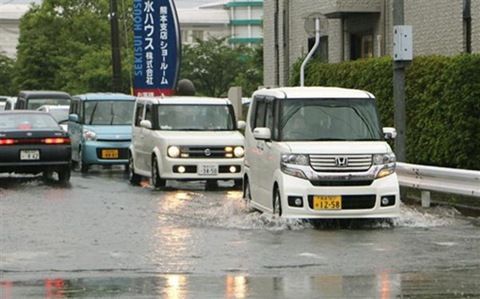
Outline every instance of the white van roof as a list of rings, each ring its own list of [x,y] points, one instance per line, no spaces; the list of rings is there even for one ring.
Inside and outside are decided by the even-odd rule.
[[[292,99],[297,98],[301,99],[320,98],[375,98],[372,94],[366,91],[361,90],[341,88],[335,87],[281,87],[283,88],[262,89],[255,92],[253,96],[259,95],[270,96],[277,98],[287,98]]]
[[[207,97],[193,96],[170,96],[166,97],[139,97],[138,99],[143,101],[150,102],[157,104],[170,104],[191,105],[231,105],[231,103],[228,99],[220,98]]]

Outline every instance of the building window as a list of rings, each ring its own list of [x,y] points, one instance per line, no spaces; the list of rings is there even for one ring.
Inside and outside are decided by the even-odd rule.
[[[320,43],[319,47],[316,51],[313,56],[314,58],[318,58],[322,61],[328,62],[328,36],[322,36],[320,39]],[[310,37],[308,40],[308,49],[309,53],[310,51],[313,47],[315,43],[315,37]]]
[[[369,33],[358,33],[350,35],[350,60],[354,60],[364,58],[369,58],[373,57],[373,34]]]

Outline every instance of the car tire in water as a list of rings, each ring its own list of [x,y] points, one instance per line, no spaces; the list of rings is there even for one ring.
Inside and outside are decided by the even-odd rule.
[[[133,185],[139,185],[141,178],[138,174],[136,174],[134,170],[134,165],[133,157],[130,153],[129,158],[129,162],[127,166],[126,165],[126,170],[128,173],[129,182]]]
[[[66,183],[70,180],[71,174],[71,169],[69,166],[65,166],[58,170],[58,181],[61,183]]]
[[[234,182],[234,189],[241,190],[242,190],[243,186],[243,180],[241,179],[235,179]]]
[[[218,186],[217,180],[212,180],[210,179],[206,181],[205,189],[208,190],[215,190],[219,187]]]
[[[83,157],[83,152],[81,148],[79,151],[79,156],[78,167],[81,173],[87,173],[89,169],[89,165],[85,163],[84,164]]]
[[[273,206],[272,204],[273,210],[273,214],[278,217],[282,217],[282,208],[280,192],[276,186],[274,190],[273,201]]]
[[[249,212],[255,210],[251,205],[252,198],[251,195],[251,191],[249,181],[247,177],[244,181],[243,194],[243,198],[245,203],[245,207]]]
[[[151,182],[153,187],[156,188],[160,188],[165,186],[166,184],[166,180],[161,178],[158,167],[157,157],[153,157],[152,161],[151,178]]]

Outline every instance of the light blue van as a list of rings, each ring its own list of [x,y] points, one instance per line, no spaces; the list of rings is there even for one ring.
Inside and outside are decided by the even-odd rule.
[[[108,165],[121,164],[128,165],[128,149],[131,142],[132,134],[132,126],[133,112],[135,101],[135,97],[118,93],[89,93],[74,96],[70,107],[69,116],[68,131],[71,138],[72,152],[72,162],[74,167],[85,173],[91,165]]]

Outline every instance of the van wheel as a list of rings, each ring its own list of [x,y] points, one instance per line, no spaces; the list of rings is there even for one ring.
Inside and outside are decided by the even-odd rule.
[[[216,190],[218,188],[218,184],[216,180],[207,180],[205,186],[206,190]]]
[[[69,166],[65,166],[58,170],[58,181],[61,183],[66,183],[70,180],[71,174],[71,169]]]
[[[234,182],[234,189],[241,190],[242,190],[243,184],[243,180],[241,179],[235,179]]]
[[[85,163],[84,164],[83,157],[83,150],[81,149],[79,149],[79,156],[78,167],[81,173],[87,173],[89,169],[89,165]]]
[[[277,187],[274,189],[273,204],[273,214],[278,217],[281,217],[282,215],[282,209],[280,193]]]
[[[160,175],[158,168],[158,164],[157,159],[156,157],[153,157],[152,161],[151,178],[151,182],[153,187],[156,188],[160,188],[165,186],[166,184],[166,180],[161,178]]]
[[[128,166],[126,166],[128,173],[129,182],[133,185],[137,186],[140,183],[141,177],[135,173],[134,168],[134,164],[133,157],[130,153],[129,157],[129,161]]]
[[[249,212],[254,210],[251,206],[251,201],[252,199],[250,187],[248,179],[245,179],[244,183],[243,198],[245,202],[245,207]]]

